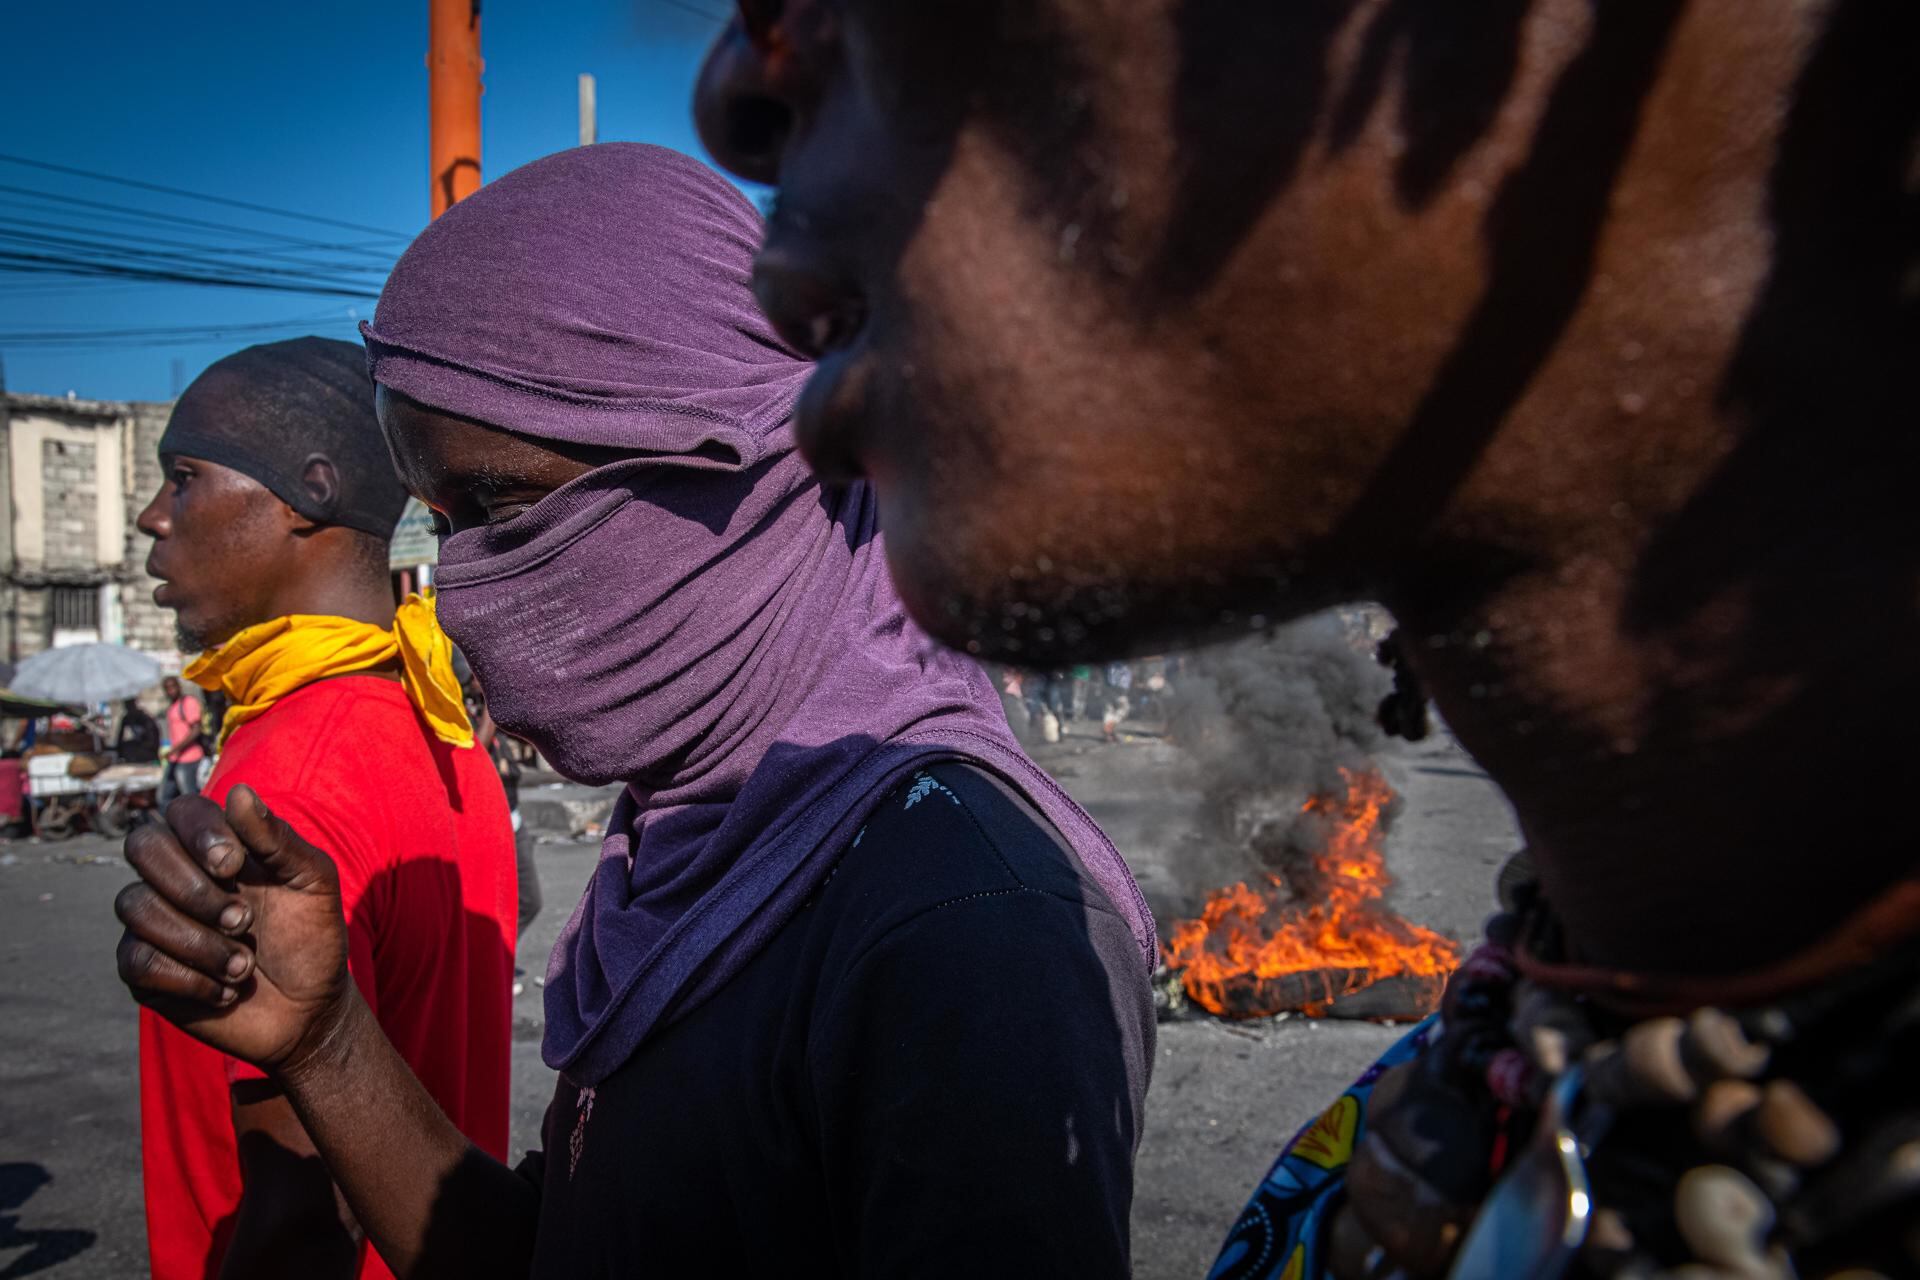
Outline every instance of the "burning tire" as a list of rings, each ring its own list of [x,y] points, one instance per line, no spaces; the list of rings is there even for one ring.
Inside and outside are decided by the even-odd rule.
[[[1177,923],[1163,952],[1166,965],[1177,972],[1188,999],[1214,1015],[1231,1019],[1261,1018],[1285,1012],[1396,1021],[1419,1018],[1437,1007],[1447,978],[1460,961],[1461,949],[1455,941],[1386,910],[1382,897],[1391,882],[1385,868],[1383,819],[1395,795],[1379,772],[1342,770],[1345,794],[1310,798],[1303,810],[1328,821],[1327,838],[1297,896],[1278,875],[1260,889],[1241,882],[1213,893],[1197,918]]]

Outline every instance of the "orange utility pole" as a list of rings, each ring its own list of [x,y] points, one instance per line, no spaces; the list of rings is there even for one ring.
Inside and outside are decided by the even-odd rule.
[[[436,216],[481,186],[481,102],[483,65],[480,52],[480,0],[429,0],[430,164],[432,215]]]

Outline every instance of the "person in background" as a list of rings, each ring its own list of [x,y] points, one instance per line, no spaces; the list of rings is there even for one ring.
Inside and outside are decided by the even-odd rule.
[[[1131,706],[1130,700],[1134,671],[1129,663],[1122,661],[1106,663],[1104,674],[1107,688],[1102,730],[1104,740],[1110,743],[1117,742],[1119,726],[1128,716]]]
[[[1071,725],[1084,708],[1087,685],[1079,679],[1078,673],[1069,668],[1060,668],[1049,673],[1047,697],[1049,707],[1059,724],[1061,737],[1066,736]]]
[[[1920,461],[1920,5],[1907,0],[1288,1],[793,1],[739,4],[702,74],[696,109],[710,153],[745,177],[779,186],[755,289],[780,332],[820,359],[796,425],[809,459],[832,481],[869,476],[882,497],[894,579],[916,618],[952,644],[1037,665],[1146,653],[1173,640],[1220,639],[1349,601],[1379,600],[1400,626],[1410,709],[1432,701],[1513,805],[1531,851],[1509,865],[1486,945],[1458,973],[1443,1010],[1287,1145],[1219,1253],[1218,1278],[1920,1275],[1920,858],[1907,798],[1920,791],[1920,508],[1912,493]]]
[[[216,688],[206,691],[202,721],[202,741],[208,752],[201,762],[198,776],[201,790],[205,791],[218,764],[220,735],[231,700],[224,690]]]
[[[123,704],[122,713],[113,748],[114,756],[119,763],[151,764],[159,760],[160,728],[154,717],[140,706],[135,698],[127,698]]]
[[[1061,698],[1057,691],[1060,681],[1054,676],[1042,671],[1029,671],[1024,674],[1023,683],[1029,730],[1046,743],[1059,743],[1065,723],[1053,705]]]
[[[201,794],[201,765],[208,755],[203,728],[204,707],[200,698],[185,690],[180,678],[169,675],[162,681],[167,703],[164,714],[165,722],[166,765],[157,802],[162,809],[178,796]]]
[[[1166,720],[1173,688],[1169,680],[1170,659],[1153,655],[1137,664],[1138,693],[1134,708],[1142,714],[1162,722]]]
[[[156,603],[174,612],[190,680],[231,700],[216,735],[220,758],[205,795],[218,804],[236,791],[272,808],[283,823],[334,852],[346,925],[341,944],[353,983],[437,1104],[480,1149],[505,1155],[515,892],[513,836],[501,787],[486,753],[476,748],[431,601],[415,597],[396,610],[386,569],[388,542],[405,500],[381,438],[361,348],[341,341],[306,338],[248,348],[216,362],[178,400],[159,445],[164,482],[137,522],[150,539]],[[142,1140],[151,1267],[156,1278],[388,1275],[344,1208],[284,1092],[259,1072],[213,1051],[146,1008],[140,1018]],[[163,822],[128,837],[127,860],[148,875],[173,875]],[[198,715],[170,684],[184,733],[197,732]],[[246,969],[225,976],[240,989],[255,985]],[[212,805],[187,798],[169,816]]]

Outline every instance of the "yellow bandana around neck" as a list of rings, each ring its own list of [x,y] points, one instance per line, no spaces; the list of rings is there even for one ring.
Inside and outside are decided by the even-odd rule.
[[[439,625],[434,594],[430,588],[411,596],[398,609],[392,630],[343,617],[319,615],[288,615],[249,627],[187,666],[182,677],[204,688],[222,690],[231,700],[219,734],[221,748],[238,727],[260,716],[282,698],[317,680],[372,669],[400,658],[403,689],[439,740],[460,747],[471,747],[475,739],[452,663],[453,645]]]

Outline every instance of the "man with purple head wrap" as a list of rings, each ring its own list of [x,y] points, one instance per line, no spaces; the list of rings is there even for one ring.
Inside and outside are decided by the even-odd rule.
[[[266,873],[237,893],[272,900],[279,932],[255,929],[254,960],[285,1000],[242,992],[219,1020],[183,1001],[181,1025],[284,1079],[367,1232],[397,1273],[586,1274],[1099,1275],[1125,1275],[1132,1161],[1152,1048],[1153,923],[1124,863],[1094,824],[1017,749],[985,673],[926,638],[892,592],[870,488],[823,489],[795,452],[788,417],[809,369],[757,315],[747,283],[760,222],[739,192],[699,163],[658,148],[619,143],[551,156],[501,179],[435,221],[401,260],[365,333],[382,421],[403,481],[434,510],[442,532],[439,615],[486,689],[493,718],[577,779],[625,783],[593,880],[553,952],[546,991],[546,1061],[562,1073],[540,1153],[512,1172],[477,1153],[430,1107],[332,968],[310,961],[338,928],[325,857],[245,803],[195,812],[181,843],[237,837]]]

